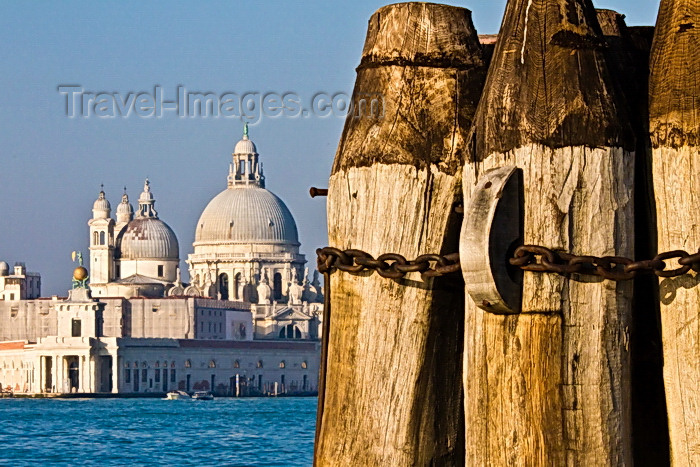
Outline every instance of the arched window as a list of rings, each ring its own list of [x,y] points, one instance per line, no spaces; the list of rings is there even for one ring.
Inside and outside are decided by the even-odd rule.
[[[288,324],[290,325],[285,326],[280,330],[279,334],[279,338],[294,339],[301,339],[302,335],[300,329],[296,326],[292,324]]]
[[[228,276],[225,272],[219,275],[219,292],[221,300],[228,300],[229,294],[229,285]]]
[[[240,299],[239,295],[239,291],[241,282],[241,273],[236,273],[234,279],[233,292],[233,296],[234,300],[238,300]]]
[[[160,362],[158,361],[155,362],[155,367],[158,368],[160,367]]]
[[[304,369],[307,369],[308,365],[306,361],[304,361],[301,363],[301,367]]]
[[[93,232],[93,243],[94,245],[98,245],[99,243],[99,233],[97,232]]]
[[[260,359],[257,363],[257,368],[263,368],[263,361],[261,360]]]
[[[105,243],[105,232],[103,231],[102,230],[99,234],[100,245],[104,245]]]
[[[239,360],[235,360],[233,366],[235,368],[240,368],[240,364]]]
[[[188,360],[186,360],[184,365],[186,369],[191,367],[191,362],[188,358]]]
[[[282,297],[282,277],[280,273],[276,273],[274,274],[273,285],[273,291],[274,299],[279,301]]]
[[[211,368],[216,368],[216,364],[214,360],[210,360],[208,365],[210,369]]]
[[[279,368],[285,368],[286,364],[284,360],[281,360],[279,364]]]

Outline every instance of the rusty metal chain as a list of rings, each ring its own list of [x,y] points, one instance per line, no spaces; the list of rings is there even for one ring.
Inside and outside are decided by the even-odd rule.
[[[403,278],[408,272],[420,272],[423,277],[436,277],[460,271],[459,254],[453,253],[446,255],[429,254],[421,255],[412,261],[399,254],[393,253],[382,254],[376,258],[363,251],[354,249],[342,250],[331,247],[316,249],[318,269],[321,273],[331,272],[335,269],[356,274],[365,271],[375,271],[382,277],[394,279]]]
[[[628,258],[616,256],[579,256],[534,245],[522,245],[515,250],[513,257],[508,260],[510,264],[527,271],[546,272],[562,274],[570,274],[574,273],[599,276],[605,279],[616,281],[630,280],[640,274],[653,273],[660,277],[674,277],[683,275],[689,272],[691,268],[696,271],[700,271],[700,253],[690,254],[683,250],[675,250],[659,254],[650,260],[635,261]],[[666,261],[672,259],[677,259],[679,267],[672,269],[665,269],[669,266]]]
[[[516,249],[509,263],[523,270],[537,272],[592,275],[615,281],[630,280],[640,274],[653,273],[660,277],[674,277],[684,275],[692,269],[700,273],[700,253],[690,254],[683,250],[675,250],[659,254],[650,260],[635,261],[629,258],[617,256],[580,256],[535,245],[522,245]],[[436,277],[460,271],[460,262],[458,252],[445,255],[429,254],[421,255],[411,261],[399,254],[393,253],[382,254],[376,258],[366,252],[355,249],[342,250],[333,247],[317,248],[317,261],[319,273],[329,273],[338,270],[356,274],[366,271],[376,271],[381,277],[399,279],[411,272],[418,272],[425,277]],[[668,265],[667,260],[677,259],[678,267],[674,269],[667,269]]]

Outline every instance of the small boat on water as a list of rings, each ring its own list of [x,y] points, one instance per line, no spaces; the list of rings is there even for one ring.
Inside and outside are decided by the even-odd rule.
[[[178,390],[174,390],[167,393],[166,398],[169,400],[173,400],[188,399],[192,398],[186,392]]]
[[[192,399],[201,400],[212,400],[215,398],[214,397],[210,392],[206,391],[198,391],[193,394]]]

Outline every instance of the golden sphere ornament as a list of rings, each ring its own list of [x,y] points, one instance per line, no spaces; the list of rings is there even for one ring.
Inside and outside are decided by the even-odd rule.
[[[86,268],[82,266],[81,266],[74,268],[73,276],[74,280],[78,281],[82,281],[86,279],[88,276],[88,272]]]

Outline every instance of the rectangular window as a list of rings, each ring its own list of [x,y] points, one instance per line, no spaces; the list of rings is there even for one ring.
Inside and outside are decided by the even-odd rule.
[[[207,323],[209,324],[209,331],[211,334],[211,327],[212,323],[211,322]]]
[[[12,293],[10,295],[10,300],[14,300],[15,295],[16,294]]]
[[[167,383],[168,379],[168,371],[167,369],[163,369],[162,372],[163,376],[163,382],[166,383]]]
[[[160,382],[160,376],[161,374],[159,369],[155,369],[155,381],[156,383]]]
[[[140,381],[144,382],[144,383],[148,381],[147,375],[147,371],[148,370],[144,369],[142,371],[141,369],[142,376],[142,380]]]
[[[157,272],[158,273],[158,277],[163,277],[164,273],[163,272],[163,265],[158,265]]]
[[[130,384],[131,382],[131,371],[130,369],[126,369],[124,375],[125,379],[125,383]]]
[[[79,319],[72,319],[72,334],[71,332],[72,337],[80,337],[81,335],[81,320]]]
[[[174,383],[175,381],[176,383],[176,371],[175,369],[171,369],[170,377],[170,381]]]

